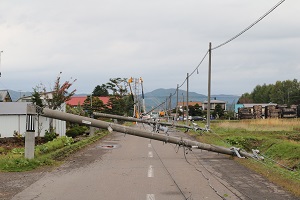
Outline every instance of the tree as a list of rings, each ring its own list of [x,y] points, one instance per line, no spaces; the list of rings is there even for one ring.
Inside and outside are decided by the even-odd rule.
[[[200,106],[198,106],[200,105],[196,103],[194,106],[189,105],[188,108],[189,106],[189,116],[202,116],[203,112],[202,114],[202,110]]]
[[[93,112],[103,112],[106,108],[106,107],[103,102],[103,101],[98,98],[100,97],[94,96],[87,96],[87,97],[84,102],[83,105],[83,109],[87,112],[89,116],[91,116]]]
[[[273,102],[273,103],[290,105],[295,104],[300,104],[300,83],[296,80],[298,79],[294,79],[292,80],[280,81],[276,81],[276,83],[274,84],[268,84],[270,85],[263,84],[262,86],[258,85],[256,86],[250,94],[248,93],[243,94],[239,99],[238,103],[266,103]]]
[[[239,99],[237,103],[240,104],[249,103],[253,103],[253,101],[251,96],[252,95],[248,93],[244,93]]]
[[[133,102],[130,96],[127,89],[128,83],[126,78],[109,78],[110,82],[106,83],[106,88],[112,92],[112,95],[110,95],[110,98],[106,108],[106,112],[109,113],[119,115],[127,115],[132,116],[132,112]]]
[[[110,82],[107,83],[106,86],[107,89],[112,91],[112,95],[117,96],[123,96],[128,92],[127,88],[128,84],[128,82],[126,78],[109,78]]]
[[[41,93],[38,91],[39,89],[38,85],[36,88],[33,88],[34,92],[33,92],[31,100],[32,100],[33,104],[34,104],[42,108],[43,106],[44,108],[43,102],[41,98]],[[40,134],[42,129],[42,123],[40,123],[39,116],[38,114],[37,116],[38,132],[38,139],[40,138]]]
[[[65,81],[62,85],[60,82],[60,76],[62,72],[61,71],[55,82],[54,87],[51,91],[52,92],[47,92],[45,86],[44,88],[44,92],[46,103],[48,108],[51,109],[55,110],[60,108],[62,104],[69,100],[75,93],[76,89],[70,92],[68,92],[68,90],[73,84],[76,80],[76,79],[72,82],[68,81]]]
[[[294,104],[299,104],[300,102],[299,96],[300,94],[300,84],[296,79],[293,80],[279,81],[278,80],[272,88],[271,98],[272,102],[274,102],[280,104],[285,104],[289,105]]]
[[[112,114],[118,115],[122,115],[126,114],[126,110],[125,107],[126,107],[125,103],[125,99],[120,96],[111,96],[107,106],[106,112]]]
[[[86,116],[86,112],[84,111],[82,106],[81,106],[79,102],[78,105],[74,107],[71,106],[67,104],[66,107],[66,112],[72,114],[80,116]],[[75,123],[70,122],[66,122],[67,127],[69,128],[75,125],[73,124]]]
[[[81,116],[85,116],[85,112],[82,106],[78,103],[78,104],[76,107],[72,107],[68,105],[66,105],[66,112],[72,114]]]
[[[63,104],[71,98],[75,93],[76,89],[75,89],[70,92],[68,91],[72,85],[73,85],[76,80],[76,79],[71,82],[69,81],[65,81],[62,85],[60,82],[61,77],[59,76],[63,73],[61,71],[55,81],[54,87],[52,90],[51,87],[49,92],[48,93],[46,87],[41,84],[43,93],[39,94],[44,98],[45,101],[43,103],[43,107],[47,107],[50,109],[56,110],[57,109],[61,109],[61,105]],[[49,119],[49,132],[53,132],[53,119]]]
[[[270,96],[272,88],[272,86],[270,85],[263,84],[262,86],[258,85],[256,86],[252,92],[252,98],[253,102],[260,103],[268,103],[272,100],[270,100]]]
[[[220,118],[224,116],[224,110],[223,110],[221,105],[219,104],[218,103],[215,107],[215,108],[212,114],[214,118]]]
[[[37,106],[41,107],[45,106],[43,104],[43,102],[41,98],[41,94],[38,90],[38,87],[32,89],[35,91],[33,91],[31,101],[32,99],[33,104],[37,105]]]
[[[202,116],[203,114],[203,113],[202,109],[198,103],[197,102],[194,106],[195,110],[195,116]]]
[[[109,91],[108,93],[107,86],[104,84],[100,85],[102,86],[98,85],[96,86],[92,94],[94,96],[109,96]]]

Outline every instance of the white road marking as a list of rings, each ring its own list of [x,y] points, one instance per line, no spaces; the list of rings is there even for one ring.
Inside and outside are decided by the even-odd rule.
[[[154,172],[153,167],[151,164],[148,169],[148,177],[154,177]]]
[[[148,146],[150,148],[153,146],[149,143]]]
[[[148,152],[148,157],[151,158],[153,157],[153,152],[151,151]]]
[[[153,194],[147,194],[146,198],[147,196],[146,200],[155,200],[155,195]]]

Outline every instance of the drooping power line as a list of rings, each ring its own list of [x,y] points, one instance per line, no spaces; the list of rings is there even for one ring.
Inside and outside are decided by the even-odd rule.
[[[217,46],[212,48],[211,50],[214,50],[219,48],[227,44],[237,38],[250,29],[259,22],[263,19],[273,11],[285,1],[286,0],[282,0],[279,2],[263,15],[258,19],[254,22],[239,33],[233,37]]]

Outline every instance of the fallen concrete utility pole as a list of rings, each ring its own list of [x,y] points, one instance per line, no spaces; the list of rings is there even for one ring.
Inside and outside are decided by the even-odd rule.
[[[151,119],[141,119],[126,117],[117,115],[107,114],[103,113],[93,112],[93,115],[96,116],[106,118],[110,118],[122,120],[127,121],[143,123],[152,124],[154,125],[159,124],[164,126],[168,126],[182,128],[188,129],[186,130],[192,129],[196,131],[201,130],[207,130],[196,125],[192,126],[189,126],[181,124],[177,124],[165,122],[163,122]]]
[[[176,137],[172,137],[167,135],[150,132],[137,129],[120,125],[102,121],[86,117],[76,115],[62,112],[45,108],[41,110],[39,109],[36,110],[43,116],[50,118],[71,122],[100,128],[104,129],[108,129],[110,131],[115,131],[131,135],[147,138],[155,140],[162,141],[166,143],[171,143],[190,148],[194,148],[230,155],[241,157],[247,157],[252,158],[263,159],[263,157],[257,155],[255,151],[251,154],[236,148],[228,148],[207,144],[185,139],[180,138]]]

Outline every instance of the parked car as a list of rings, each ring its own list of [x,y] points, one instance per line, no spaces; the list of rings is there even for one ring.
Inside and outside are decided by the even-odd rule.
[[[191,119],[191,121],[204,121],[207,119],[200,116],[192,116]]]

